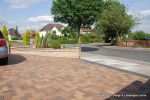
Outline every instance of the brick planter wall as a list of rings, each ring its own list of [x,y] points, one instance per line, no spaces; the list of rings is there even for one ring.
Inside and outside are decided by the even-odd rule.
[[[115,45],[122,47],[137,47],[150,48],[150,40],[130,40],[126,41],[117,41],[117,44]]]
[[[11,54],[15,53],[20,54],[34,55],[45,56],[52,57],[56,57],[71,58],[79,58],[79,49],[78,48],[70,49],[37,49],[33,48],[35,49],[29,48],[25,48],[21,49],[16,48],[12,49],[11,50]]]

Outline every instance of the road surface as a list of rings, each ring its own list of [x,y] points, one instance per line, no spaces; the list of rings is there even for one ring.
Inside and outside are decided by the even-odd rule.
[[[102,47],[98,47],[90,45],[82,45],[82,52],[86,52],[94,54],[107,56],[116,57],[120,57],[122,58],[134,60],[147,62],[150,63],[150,51],[142,51],[128,50],[118,50],[107,48]]]

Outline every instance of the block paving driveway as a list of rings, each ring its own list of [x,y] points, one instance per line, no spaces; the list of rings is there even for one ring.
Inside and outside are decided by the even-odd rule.
[[[27,55],[15,54],[10,56],[10,60],[8,65],[4,66],[0,66],[0,100],[105,100],[103,99],[110,100],[142,100],[149,100],[150,86],[150,82],[149,78],[146,78],[128,73],[127,73],[113,69],[108,68],[103,66],[94,64],[77,59],[52,58],[48,57],[40,56],[35,56]]]

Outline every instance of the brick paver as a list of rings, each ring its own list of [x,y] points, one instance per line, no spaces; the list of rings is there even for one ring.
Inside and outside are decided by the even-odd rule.
[[[140,94],[149,92],[149,90],[143,90],[144,86],[144,89],[149,88],[150,82],[148,82],[148,78],[145,78],[127,73],[122,72],[104,67],[102,66],[89,63],[76,59],[53,58],[40,56],[22,55],[11,55],[10,58],[10,64],[6,66],[0,66],[0,100],[102,100],[107,98],[108,100],[113,98],[112,95],[116,93],[123,93],[131,91],[133,91],[133,93],[138,93]]]

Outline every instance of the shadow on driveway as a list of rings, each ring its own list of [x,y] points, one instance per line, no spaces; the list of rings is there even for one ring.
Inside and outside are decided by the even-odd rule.
[[[126,87],[116,93],[112,96],[106,99],[107,100],[150,100],[150,79],[145,83],[140,82],[142,81],[135,81]]]
[[[80,49],[84,52],[96,51],[100,49],[92,47],[91,47],[83,47]]]
[[[13,54],[9,56],[8,65],[11,65],[20,63],[26,60],[26,58],[20,55],[15,55]]]

